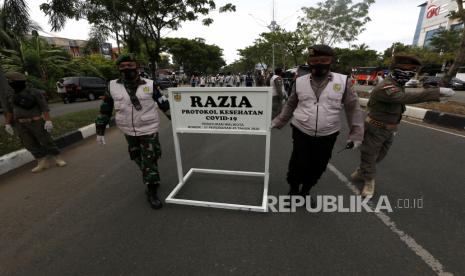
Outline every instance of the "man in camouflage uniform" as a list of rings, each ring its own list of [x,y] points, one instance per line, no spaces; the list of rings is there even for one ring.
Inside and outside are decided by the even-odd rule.
[[[415,76],[421,67],[421,62],[416,58],[412,56],[404,56],[398,55],[393,58],[390,74],[372,90],[369,101],[367,105],[367,116],[365,122],[365,130],[363,142],[361,149],[361,165],[350,175],[354,181],[364,181],[364,185],[361,196],[373,196],[375,186],[376,164],[383,160],[387,154],[392,143],[403,113],[406,109],[405,104],[413,104],[430,101],[439,101],[441,97],[449,97],[454,94],[453,90],[446,88],[425,88],[421,92],[415,93],[406,92],[404,87],[405,83]]]
[[[157,209],[161,208],[162,204],[157,195],[157,191],[160,184],[160,179],[157,162],[161,155],[161,150],[158,135],[159,124],[160,120],[158,116],[157,105],[170,119],[169,108],[169,103],[152,80],[140,78],[137,69],[137,63],[133,54],[124,54],[117,59],[116,63],[121,74],[120,78],[110,82],[108,90],[104,97],[100,110],[100,115],[96,118],[97,140],[101,145],[105,144],[104,134],[114,109],[115,113],[116,124],[125,135],[127,141],[130,158],[137,164],[142,172],[143,177],[143,181],[147,188],[146,191],[147,198],[152,208]]]
[[[6,119],[5,124],[5,131],[11,135],[14,135],[13,125],[15,128],[16,132],[25,148],[35,157],[38,162],[37,166],[30,171],[34,173],[42,171],[50,167],[46,156],[53,156],[57,165],[61,167],[67,164],[60,156],[60,152],[53,140],[49,132],[54,128],[50,118],[48,105],[44,97],[40,91],[26,86],[26,78],[23,74],[15,72],[8,72],[5,75],[9,85],[12,89],[14,93],[8,93],[4,108],[5,115]]]

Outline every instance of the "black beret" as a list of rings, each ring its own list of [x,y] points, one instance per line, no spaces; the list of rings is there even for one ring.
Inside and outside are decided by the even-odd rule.
[[[395,55],[393,58],[392,62],[392,66],[405,64],[408,65],[415,65],[421,67],[422,65],[421,61],[416,57],[415,56],[403,55]]]
[[[131,61],[136,62],[136,59],[134,54],[132,53],[125,53],[127,54],[122,54],[118,57],[116,61],[116,65],[118,65],[123,62],[129,62]]]
[[[308,48],[309,56],[309,57],[324,56],[333,56],[335,55],[333,49],[330,47],[326,45],[321,44],[319,45],[314,45]]]

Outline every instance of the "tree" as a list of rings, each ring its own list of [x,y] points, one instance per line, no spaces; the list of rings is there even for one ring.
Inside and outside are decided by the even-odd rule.
[[[431,39],[429,46],[433,51],[448,53],[452,53],[456,51],[458,48],[460,44],[461,36],[461,31],[459,30],[450,30],[442,29],[434,35]]]
[[[335,48],[336,62],[331,66],[333,71],[345,74],[350,75],[352,68],[357,67],[377,67],[381,66],[382,59],[375,50],[371,50],[362,46],[361,48],[357,47],[352,49],[346,48]]]
[[[83,18],[88,20],[90,24],[103,25],[110,29],[114,25],[113,31],[118,38],[118,33],[121,27],[124,42],[128,45],[129,51],[138,50],[138,46],[144,45],[146,53],[150,60],[150,63],[155,70],[156,64],[160,61],[160,57],[162,36],[162,30],[177,30],[183,22],[196,20],[201,16],[206,16],[212,11],[216,10],[216,5],[214,0],[168,0],[164,1],[142,0],[126,1],[104,0],[72,0],[68,1],[48,0],[47,3],[42,3],[41,8],[50,18],[50,23],[55,31],[64,27],[67,18]],[[235,6],[231,4],[226,4],[218,9],[219,12],[235,11]],[[205,18],[201,21],[207,26],[214,21],[210,18]]]
[[[350,42],[355,40],[359,34],[365,30],[364,25],[371,20],[368,14],[369,7],[376,0],[363,0],[357,4],[352,4],[352,0],[325,0],[327,1],[317,3],[317,7],[306,7],[302,8],[306,16],[300,18],[298,25],[298,29],[309,37],[308,41],[313,41],[319,44],[325,44],[331,46],[340,42]]]
[[[449,83],[450,80],[455,76],[457,72],[459,67],[463,65],[465,61],[465,26],[462,30],[461,38],[460,40],[460,44],[456,51],[456,53],[454,61],[451,66],[450,66],[443,79],[444,84],[445,83]],[[456,0],[456,1],[458,8],[457,12],[452,12],[451,15],[454,18],[456,18],[465,23],[465,11],[463,5],[464,4],[463,0]]]
[[[197,38],[198,39],[174,38],[166,38],[161,42],[164,45],[162,50],[165,51],[171,55],[174,66],[178,68],[183,65],[186,74],[191,74],[195,72],[200,72],[210,74],[217,73],[221,67],[225,65],[225,61],[222,57],[222,49],[215,45],[210,45],[205,43],[205,40]]]
[[[24,68],[24,58],[22,41],[26,35],[31,33],[34,30],[41,30],[39,25],[31,20],[29,14],[29,10],[25,0],[4,0],[3,5],[0,9],[0,46],[2,46],[3,50],[11,50],[10,54],[15,55],[19,64],[22,64],[17,69]],[[16,60],[9,60],[13,62]]]

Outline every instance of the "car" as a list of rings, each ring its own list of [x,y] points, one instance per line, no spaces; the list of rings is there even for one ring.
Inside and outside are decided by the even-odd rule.
[[[67,77],[63,78],[64,82],[62,83],[64,84],[69,102],[74,102],[76,99],[83,98],[87,99],[91,101],[97,99],[101,96],[103,96],[107,88],[107,83],[104,79],[97,77],[87,77],[80,76],[76,77]]]
[[[176,82],[169,79],[170,78],[162,77],[158,77],[160,78],[156,78],[155,83],[163,90],[164,90],[170,87],[177,87],[177,83]]]
[[[414,79],[410,79],[406,84],[405,82],[405,87],[410,88],[416,88],[421,86],[421,84],[419,80]]]
[[[446,85],[442,85],[442,77],[432,76],[427,78],[423,81],[423,85],[426,86],[433,87],[437,87],[442,86],[451,88],[455,90],[465,90],[465,82],[457,78],[452,78],[450,82]]]

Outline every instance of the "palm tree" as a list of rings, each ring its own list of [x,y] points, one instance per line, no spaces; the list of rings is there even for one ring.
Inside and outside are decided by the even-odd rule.
[[[26,36],[35,30],[41,30],[41,27],[35,22],[30,19],[29,13],[29,9],[25,0],[4,0],[3,6],[0,9],[0,46],[2,46],[2,63],[7,61],[11,64],[17,64],[19,68],[24,68],[24,47],[22,42]],[[15,69],[14,67],[9,69]]]

